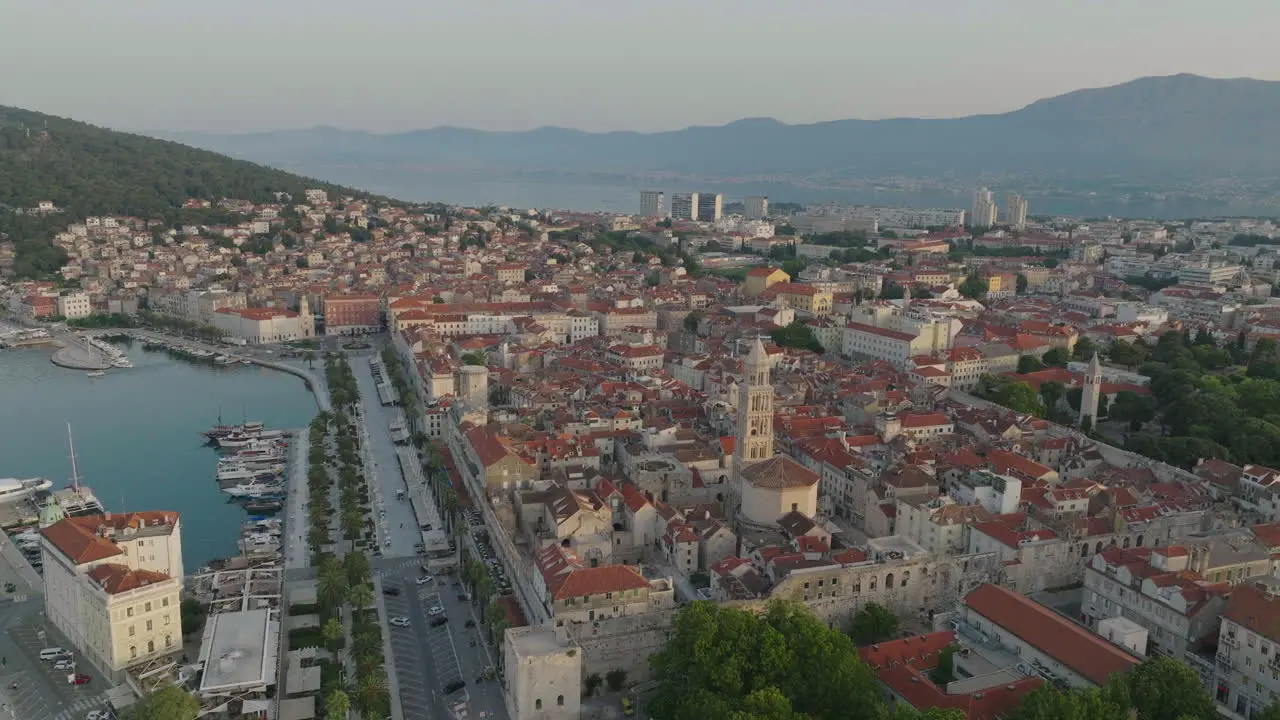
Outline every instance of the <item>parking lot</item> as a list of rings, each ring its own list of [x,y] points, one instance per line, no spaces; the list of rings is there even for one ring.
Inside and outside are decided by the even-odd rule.
[[[76,656],[77,665],[74,670],[55,670],[55,663],[39,660],[39,654],[42,649],[53,646],[70,647],[36,626],[24,623],[13,626],[8,631],[8,637],[20,657],[5,656],[5,665],[0,670],[0,702],[5,706],[0,712],[7,710],[10,718],[24,718],[30,720],[80,720],[94,710],[105,710],[107,705],[103,695],[111,685],[96,675],[96,670],[87,662]],[[83,685],[75,685],[68,682],[68,675],[73,672],[90,675],[93,679]],[[5,720],[6,715],[0,714],[0,720]]]
[[[382,580],[384,606],[402,710],[408,719],[437,717],[441,712],[444,689],[464,681],[455,650],[450,620],[446,611],[430,616],[429,608],[446,605],[433,583],[418,586],[415,579],[422,575],[416,567],[403,567],[384,572]],[[449,701],[465,699],[466,691],[464,685],[449,696]],[[396,627],[391,623],[394,618],[408,619],[408,627]],[[444,620],[433,628],[432,621]]]

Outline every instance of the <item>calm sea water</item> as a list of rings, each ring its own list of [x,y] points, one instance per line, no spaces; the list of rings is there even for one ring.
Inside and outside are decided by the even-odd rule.
[[[52,365],[49,349],[0,350],[0,477],[48,477],[57,488],[65,486],[71,474],[65,423],[72,423],[79,473],[108,510],[172,510],[181,514],[185,570],[191,572],[212,559],[235,554],[240,525],[247,514],[237,505],[228,503],[212,478],[218,453],[203,444],[199,433],[216,423],[220,409],[225,422],[239,422],[243,413],[274,428],[298,428],[308,423],[317,411],[313,396],[296,376],[251,366],[212,367],[171,358],[167,353],[143,351],[140,343],[124,346],[136,367],[110,371],[99,379]]]

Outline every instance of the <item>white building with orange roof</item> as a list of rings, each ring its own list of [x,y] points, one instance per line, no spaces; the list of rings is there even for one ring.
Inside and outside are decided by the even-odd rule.
[[[158,511],[64,518],[43,529],[41,547],[43,560],[46,616],[89,661],[105,674],[118,681],[127,667],[182,651],[180,608],[183,572],[179,518],[177,513]]]

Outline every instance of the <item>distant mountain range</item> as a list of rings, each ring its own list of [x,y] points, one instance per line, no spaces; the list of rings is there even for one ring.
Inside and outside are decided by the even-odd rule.
[[[448,126],[389,135],[324,127],[244,134],[155,133],[163,137],[238,157],[327,177],[332,167],[440,167],[519,172],[551,170],[574,173],[671,173],[694,177],[762,177],[839,179],[865,177],[972,177],[1029,176],[1060,179],[1113,180],[1160,185],[1229,177],[1264,178],[1280,176],[1280,82],[1245,79],[1216,79],[1186,74],[1143,78],[1111,87],[1081,90],[1042,100],[1012,112],[947,119],[842,120],[792,126],[772,119],[746,119],[721,126],[652,133],[621,132],[595,133],[552,127],[519,132],[492,132]]]

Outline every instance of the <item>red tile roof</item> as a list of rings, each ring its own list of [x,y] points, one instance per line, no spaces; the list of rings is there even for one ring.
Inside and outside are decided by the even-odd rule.
[[[105,563],[96,566],[87,573],[88,577],[96,583],[108,594],[117,594],[137,589],[145,586],[162,582],[170,579],[168,574],[145,570],[134,570],[123,564]]]
[[[1274,642],[1280,642],[1280,598],[1269,594],[1252,584],[1242,584],[1234,589],[1228,601],[1224,617]]]
[[[1026,597],[998,585],[984,584],[964,597],[964,603],[979,614],[1065,666],[1099,686],[1105,685],[1111,674],[1127,671],[1139,663],[1139,659],[1047,608]]]
[[[571,597],[584,597],[628,590],[648,589],[649,584],[637,567],[629,565],[605,565],[599,567],[578,569],[567,574],[553,592],[553,599],[561,600]]]
[[[67,518],[44,529],[41,533],[54,547],[77,565],[103,560],[123,553],[108,536],[114,531],[122,531],[127,528],[138,529],[146,527],[175,526],[178,521],[178,513],[164,511],[124,513]]]

